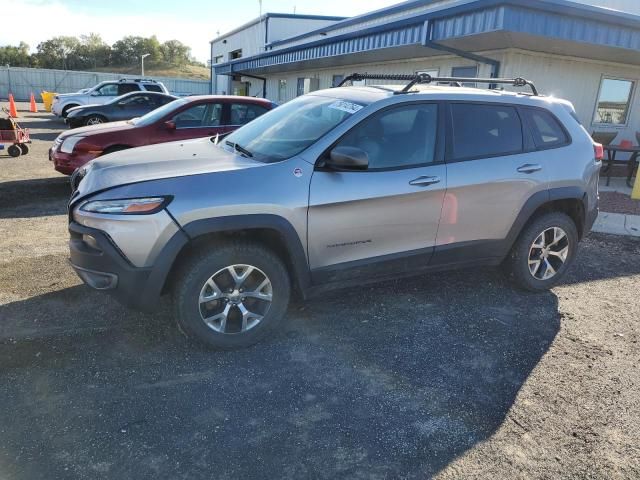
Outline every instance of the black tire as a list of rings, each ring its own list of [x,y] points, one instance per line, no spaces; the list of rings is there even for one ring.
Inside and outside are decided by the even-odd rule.
[[[7,148],[7,153],[12,157],[18,157],[22,154],[22,150],[18,145],[15,144],[11,145]]]
[[[70,109],[78,106],[80,105],[75,104],[71,104],[66,106],[65,106],[62,111],[62,117],[65,118],[67,117],[68,111]]]
[[[95,125],[105,123],[107,122],[107,120],[104,116],[100,115],[89,115],[84,121],[84,125],[87,126]]]
[[[508,272],[517,285],[523,289],[536,292],[548,290],[560,283],[575,259],[579,242],[579,237],[575,223],[568,215],[558,212],[554,212],[535,217],[525,228],[514,245],[510,254],[505,263]],[[542,233],[555,227],[560,228],[566,235],[566,244],[564,239],[554,249],[559,250],[566,245],[569,249],[564,263],[560,263],[557,256],[547,256],[548,260],[552,263],[556,273],[551,277],[546,279],[535,277],[529,267],[530,255],[532,261],[537,261],[543,253],[542,249],[531,250]],[[542,270],[538,270],[535,275],[544,276]],[[547,270],[543,259],[540,268]],[[532,264],[534,270],[538,265]],[[549,231],[548,236],[553,233]]]
[[[28,145],[23,143],[24,144],[19,144],[19,147],[23,156],[28,154],[30,150]]]
[[[243,242],[215,244],[209,248],[200,250],[191,256],[179,269],[173,289],[173,300],[176,320],[181,330],[188,336],[216,349],[233,349],[247,347],[256,343],[271,333],[275,332],[282,323],[288,306],[291,293],[291,282],[284,263],[275,253],[257,243]],[[257,269],[248,277],[247,283],[252,280],[252,274],[257,276],[255,283],[259,283],[263,274],[271,283],[272,300],[267,309],[262,312],[264,316],[255,326],[243,332],[233,331],[229,324],[234,323],[241,329],[240,309],[232,304],[231,299],[216,300],[208,304],[200,304],[200,295],[207,281],[219,272],[221,277],[216,276],[214,280],[226,296],[229,291],[222,283],[223,277],[228,275],[225,268],[235,265],[248,265]],[[231,302],[230,311],[227,327],[228,333],[223,333],[206,324],[203,313],[211,305],[212,316],[221,311]],[[253,301],[242,299],[242,304]],[[259,307],[245,306],[254,310]]]

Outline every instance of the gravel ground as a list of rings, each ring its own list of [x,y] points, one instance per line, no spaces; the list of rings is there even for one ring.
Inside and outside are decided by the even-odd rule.
[[[640,215],[640,200],[635,200],[624,194],[617,192],[600,192],[600,207],[603,212],[636,215]]]
[[[280,335],[250,349],[236,352],[211,352],[190,343],[176,329],[166,303],[153,317],[129,311],[107,297],[82,286],[67,264],[65,202],[69,193],[66,179],[53,172],[45,151],[61,125],[38,113],[23,122],[33,128],[34,146],[29,156],[15,159],[0,155],[0,479],[140,479],[255,478],[300,479],[490,478],[499,479],[539,478],[640,479],[640,287],[640,242],[633,239],[592,234],[586,239],[567,283],[545,294],[527,294],[514,290],[499,273],[488,269],[446,273],[338,292],[290,308],[288,326]]]

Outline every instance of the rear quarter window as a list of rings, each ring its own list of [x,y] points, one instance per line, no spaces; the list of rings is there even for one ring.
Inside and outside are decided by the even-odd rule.
[[[452,152],[454,160],[462,160],[486,157],[492,157],[519,153],[523,151],[523,137],[521,120],[515,107],[508,105],[489,105],[456,103],[451,105],[451,109],[453,132]]]
[[[567,135],[557,119],[551,113],[538,109],[530,109],[528,108],[523,110],[526,119],[532,134],[533,139],[536,147],[540,149],[559,147],[568,144],[569,140]]]
[[[163,93],[163,92],[162,88],[158,85],[154,84],[144,84],[144,86],[147,91],[158,92]]]

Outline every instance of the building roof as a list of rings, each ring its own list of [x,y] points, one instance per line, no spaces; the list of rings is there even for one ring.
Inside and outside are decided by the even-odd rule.
[[[210,43],[214,43],[250,27],[257,24],[265,21],[269,18],[301,19],[306,20],[315,20],[338,21],[346,20],[349,17],[337,16],[325,16],[317,15],[295,14],[276,13],[268,12],[230,31],[225,33],[210,41]]]
[[[421,13],[393,17],[387,22],[313,39],[320,33],[326,34],[337,29],[390,15],[422,5],[431,5],[435,0],[413,0],[358,17],[354,17],[306,34],[278,42],[281,47],[254,56],[215,66],[217,74],[227,74],[233,72],[295,69],[304,62],[312,62],[318,67],[389,60],[441,55],[442,52],[428,48],[436,43],[468,51],[487,51],[511,47],[626,63],[640,64],[640,16],[599,7],[595,7],[564,0],[459,0],[446,4],[439,3]],[[309,41],[287,47],[285,44],[308,37]]]

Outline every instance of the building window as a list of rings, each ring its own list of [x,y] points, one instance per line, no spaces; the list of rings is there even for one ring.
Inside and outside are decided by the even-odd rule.
[[[332,87],[334,88],[339,86],[340,84],[344,79],[344,75],[333,75],[332,82]]]
[[[278,102],[282,103],[286,101],[287,97],[287,80],[285,79],[280,79],[279,81],[278,94]]]
[[[452,77],[471,78],[477,78],[478,74],[478,69],[477,64],[476,66],[454,67],[452,69]],[[463,86],[468,87],[476,87],[476,83],[463,83]]]
[[[596,124],[619,125],[626,125],[628,120],[629,112],[634,86],[634,81],[608,78],[603,78],[601,84],[593,122]]]
[[[238,49],[229,53],[229,59],[232,60],[242,58],[242,49]]]
[[[297,96],[305,95],[306,94],[315,91],[319,89],[319,78],[297,78]]]
[[[213,63],[216,64],[223,63],[224,59],[224,56],[222,55],[218,56],[216,56]]]

